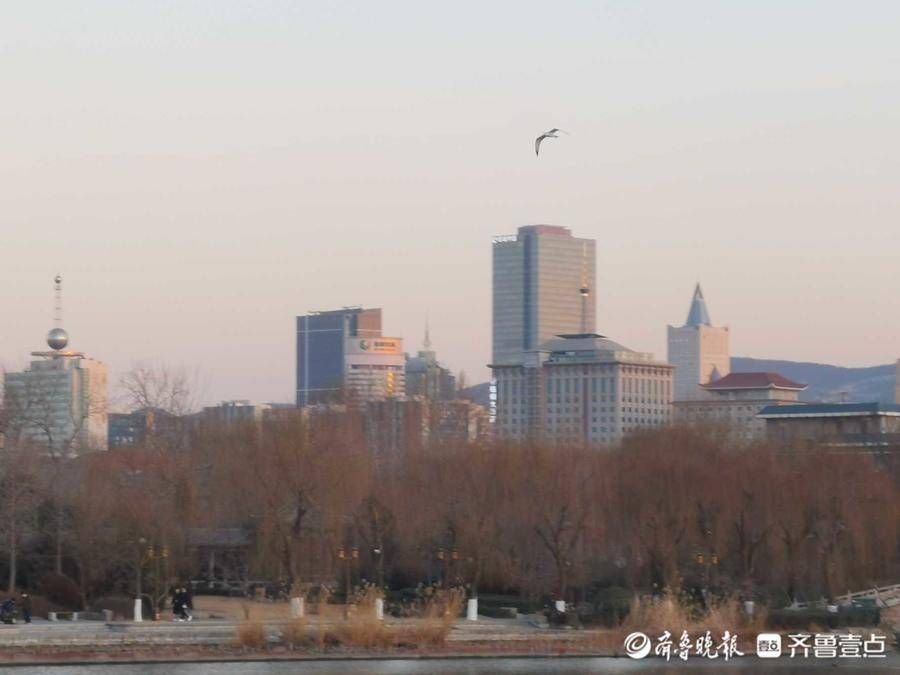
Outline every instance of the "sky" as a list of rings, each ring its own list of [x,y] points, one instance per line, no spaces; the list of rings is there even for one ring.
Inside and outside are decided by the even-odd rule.
[[[52,276],[64,276],[64,321],[73,347],[107,363],[112,381],[136,363],[155,363],[200,373],[203,400],[293,401],[295,315],[349,305],[383,307],[386,335],[404,337],[408,351],[420,348],[426,316],[440,360],[475,383],[489,377],[492,237],[535,222],[565,225],[578,236],[597,238],[598,332],[665,359],[665,325],[684,323],[694,284],[701,281],[714,323],[731,326],[732,354],[859,366],[885,363],[900,357],[900,3],[890,2],[541,2],[296,2],[32,0],[0,7],[0,364],[22,368],[53,324]],[[553,126],[571,134],[546,142],[536,159],[533,138]]]

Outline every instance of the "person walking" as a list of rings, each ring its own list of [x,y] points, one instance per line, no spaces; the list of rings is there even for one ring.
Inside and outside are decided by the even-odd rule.
[[[32,599],[28,593],[23,592],[21,595],[21,607],[23,619],[26,624],[30,624],[32,621]]]
[[[176,621],[184,621],[184,600],[180,590],[178,587],[173,589],[172,602],[172,609],[175,622]]]

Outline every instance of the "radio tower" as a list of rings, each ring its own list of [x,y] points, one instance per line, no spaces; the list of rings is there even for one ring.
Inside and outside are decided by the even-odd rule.
[[[581,286],[579,290],[581,298],[581,329],[580,331],[583,335],[588,333],[588,302],[590,294],[590,289],[588,285],[586,264],[587,256],[587,247],[585,243],[582,246],[582,275]]]
[[[57,274],[54,279],[54,326],[47,335],[47,345],[56,353],[61,353],[68,343],[68,337],[67,333],[62,327],[62,279],[61,275]]]
[[[61,275],[57,274],[54,279],[54,294],[55,298],[54,311],[54,327],[61,327],[62,319],[62,300],[61,296],[62,290],[62,279]]]

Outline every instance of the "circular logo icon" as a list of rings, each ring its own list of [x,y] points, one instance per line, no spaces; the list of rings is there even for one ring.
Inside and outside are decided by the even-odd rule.
[[[643,659],[651,652],[651,640],[647,635],[641,632],[633,632],[626,637],[624,641],[624,647],[628,656],[633,659]]]
[[[361,350],[365,351],[369,349],[369,344],[367,340],[363,339],[359,341],[359,346]]]

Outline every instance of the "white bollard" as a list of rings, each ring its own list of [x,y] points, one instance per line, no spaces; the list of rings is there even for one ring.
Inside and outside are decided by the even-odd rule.
[[[291,618],[301,618],[305,616],[305,599],[302,597],[294,597],[290,599]]]
[[[380,621],[384,620],[384,598],[376,598],[374,604],[375,614],[376,620]]]
[[[556,600],[555,603],[555,608],[557,612],[564,613],[566,612],[566,604],[565,600]]]
[[[134,622],[142,622],[142,600],[139,598],[135,598],[134,603]]]
[[[478,598],[469,598],[467,602],[467,613],[466,618],[470,621],[477,621],[478,615]]]

